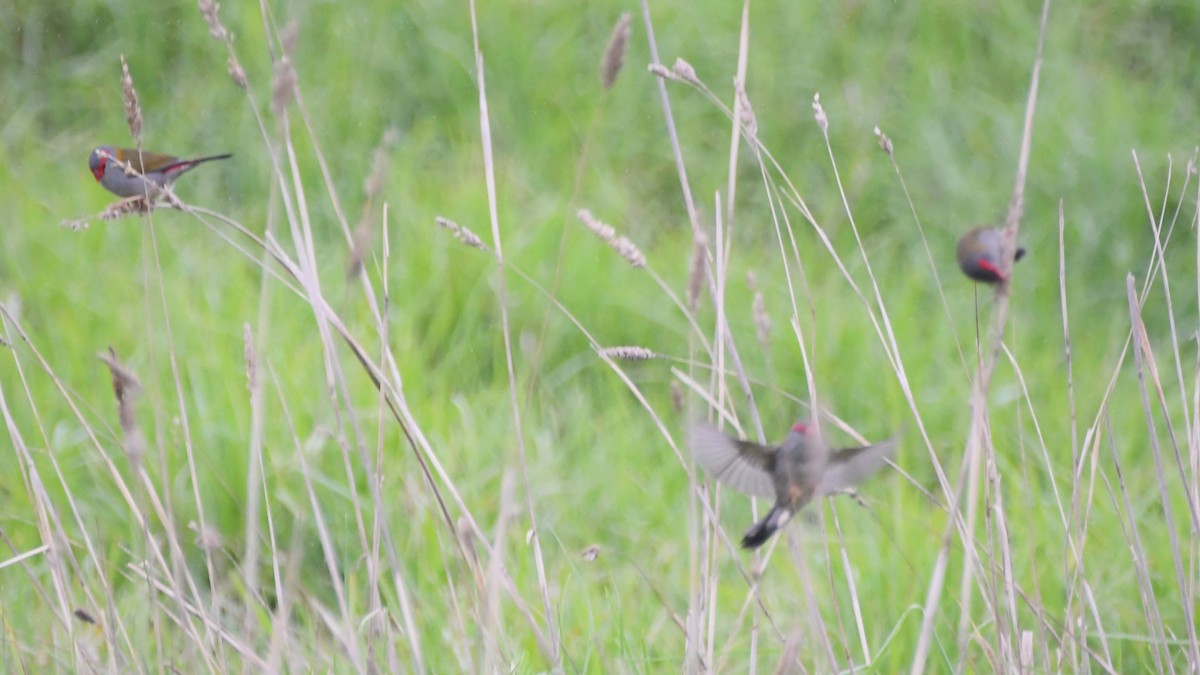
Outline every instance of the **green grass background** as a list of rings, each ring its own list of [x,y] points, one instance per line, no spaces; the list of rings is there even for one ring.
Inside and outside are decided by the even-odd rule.
[[[234,151],[234,160],[206,166],[179,182],[181,198],[223,212],[259,232],[278,214],[269,159],[248,98],[226,76],[224,47],[211,39],[194,3],[17,1],[0,6],[0,187],[0,297],[30,337],[0,357],[0,387],[12,419],[0,445],[10,469],[0,473],[5,558],[44,543],[13,435],[19,432],[59,509],[69,493],[102,560],[88,560],[68,593],[104,578],[137,643],[127,654],[141,668],[186,661],[191,645],[170,627],[156,647],[147,588],[125,569],[144,549],[143,536],[75,415],[32,355],[35,346],[125,471],[109,373],[94,356],[111,345],[144,382],[139,414],[152,448],[146,463],[171,505],[192,568],[226,603],[234,627],[248,606],[267,623],[267,609],[239,586],[250,429],[242,335],[247,322],[263,339],[268,382],[264,462],[281,545],[302,541],[305,597],[335,605],[283,407],[301,441],[316,438],[308,456],[357,617],[365,614],[365,569],[311,308],[274,284],[264,310],[260,268],[183,213],[153,214],[168,328],[147,223],[133,217],[72,232],[58,222],[99,211],[111,199],[86,173],[86,155],[97,143],[129,144],[119,88],[119,54],[127,57],[143,107],[146,149],[188,155]],[[893,322],[912,389],[941,462],[956,473],[969,421],[970,372],[957,353],[974,354],[977,301],[984,326],[993,300],[958,275],[951,250],[965,226],[1001,222],[1013,186],[1040,4],[936,2],[758,4],[752,8],[748,86],[762,140],[781,161],[861,286],[868,283],[810,105],[819,91],[843,185]],[[1079,439],[1094,420],[1129,328],[1125,273],[1144,279],[1154,241],[1131,153],[1138,153],[1153,208],[1183,212],[1166,256],[1189,403],[1195,387],[1197,317],[1195,187],[1179,190],[1200,131],[1200,8],[1184,2],[1056,4],[1051,9],[1021,236],[1029,252],[1015,283],[1007,340],[1028,386],[1003,359],[991,392],[993,435],[1018,581],[1061,624],[1070,563],[1041,443],[1062,495],[1071,494],[1072,434],[1058,288],[1058,204],[1065,210],[1065,251]],[[413,412],[479,522],[491,528],[499,512],[501,475],[517,465],[493,258],[460,245],[433,223],[442,214],[489,238],[469,14],[465,2],[270,2],[272,20],[299,24],[295,68],[343,208],[357,222],[373,150],[388,127],[400,130],[381,199],[389,203],[390,336]],[[508,262],[550,287],[561,264],[556,295],[604,345],[634,344],[687,358],[689,325],[654,284],[577,226],[573,213],[585,206],[643,247],[653,268],[683,293],[692,246],[640,14],[635,6],[525,1],[478,6],[494,143],[500,224]],[[668,617],[689,608],[688,478],[650,418],[570,323],[527,283],[509,275],[509,306],[533,497],[568,668],[668,672],[683,663],[684,637]],[[801,318],[822,403],[871,439],[904,430],[898,463],[929,490],[936,485],[928,454],[866,313],[808,225],[791,213],[805,266]],[[890,471],[864,487],[870,510],[839,499],[836,507],[878,671],[907,667],[946,514]],[[767,429],[780,435],[803,410],[783,394],[808,397],[774,230],[754,159],[742,150],[728,309]],[[424,654],[435,673],[460,669],[447,586],[470,596],[471,579],[394,424],[384,422],[388,522],[414,595]],[[1164,623],[1178,638],[1186,632],[1150,449],[1147,429],[1129,359],[1108,410]],[[1101,480],[1088,534],[1086,571],[1121,671],[1155,668],[1121,514]],[[44,557],[0,570],[0,660],[7,670],[47,662],[74,669],[60,610],[29,581],[48,582]],[[652,2],[661,58],[683,57],[729,103],[741,10],[726,2]],[[695,91],[672,84],[671,98],[693,189],[707,219],[726,183],[730,123]],[[362,296],[344,277],[347,251],[298,116],[292,117],[327,297],[358,331],[373,334]],[[783,632],[801,631],[802,662],[821,664],[798,566],[782,548],[767,567],[762,592]],[[229,2],[221,9],[273,141],[281,128],[269,111],[271,70],[259,5]],[[850,630],[849,595],[836,547],[809,518],[791,532],[802,540],[823,620]],[[224,537],[216,578],[209,579],[187,524],[197,520],[169,354],[174,348],[206,519]],[[936,623],[933,670],[957,663],[959,546]],[[612,91],[601,91],[597,67],[614,20],[625,9],[636,13],[626,68]],[[303,603],[291,617],[315,667],[350,669],[318,615]],[[506,566],[529,603],[540,609],[525,513],[507,531]],[[626,365],[634,381],[676,433],[687,419],[670,408],[668,361]],[[717,645],[724,645],[747,591],[726,552],[718,561]],[[516,611],[504,605],[505,658],[520,672],[548,667]],[[947,319],[905,194],[871,130],[887,132],[933,254],[952,317]],[[1167,305],[1154,293],[1143,311],[1162,372],[1173,373]],[[769,350],[756,347],[745,271],[754,270],[774,324]],[[373,453],[377,398],[354,367],[352,385]],[[722,524],[733,534],[750,522],[749,500],[729,493],[721,499]],[[1175,499],[1175,529],[1195,561],[1196,542],[1182,499]],[[725,667],[745,670],[750,635],[743,625]],[[771,668],[784,646],[768,631],[758,648]],[[1166,391],[1176,432],[1184,433],[1180,390]],[[1107,443],[1097,460],[1104,477],[1116,477]],[[972,671],[990,662],[976,643],[966,657]],[[77,556],[83,532],[72,520],[64,525]],[[1023,607],[1019,622],[1037,633],[1036,614]],[[351,479],[366,494],[366,473],[356,463]],[[367,272],[380,285],[379,246]],[[595,543],[602,555],[590,564],[579,553]]]

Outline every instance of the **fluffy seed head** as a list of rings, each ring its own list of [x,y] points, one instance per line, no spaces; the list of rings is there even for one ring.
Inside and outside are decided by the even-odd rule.
[[[612,87],[623,66],[631,30],[632,15],[628,12],[624,12],[619,18],[612,32],[603,57],[601,67],[601,82],[603,87],[606,91]]]
[[[130,71],[123,53],[120,57],[122,68],[122,80],[123,100],[126,113],[127,124],[131,134],[136,144],[140,149],[142,141],[142,116],[138,96],[134,87]]]
[[[893,145],[891,139],[876,126],[873,131],[877,137],[880,147],[891,157],[893,157]]]
[[[435,219],[438,225],[449,230],[463,243],[471,247],[486,250],[486,247],[481,239],[475,233],[451,220],[440,216]]]
[[[218,13],[221,5],[213,0],[198,0],[198,7],[208,26],[210,35],[215,39],[224,42],[228,36],[228,33],[220,21]]]
[[[639,346],[617,346],[604,348],[600,350],[600,354],[613,359],[633,361],[651,360],[657,356],[653,351]]]
[[[677,77],[682,80],[694,84],[701,84],[694,68],[688,62],[681,58],[677,58],[672,67],[672,70]]]
[[[819,127],[823,133],[827,134],[828,130],[828,120],[819,99],[819,92],[814,97],[812,106],[814,111],[814,115]]]

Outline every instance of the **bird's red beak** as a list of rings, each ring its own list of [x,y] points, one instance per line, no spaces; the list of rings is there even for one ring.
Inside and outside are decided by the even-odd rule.
[[[107,155],[101,154],[99,163],[92,172],[95,179],[98,183],[102,179],[108,159]]]
[[[803,434],[807,434],[809,431],[809,425],[804,422],[798,422],[793,425],[792,430],[799,433]]]

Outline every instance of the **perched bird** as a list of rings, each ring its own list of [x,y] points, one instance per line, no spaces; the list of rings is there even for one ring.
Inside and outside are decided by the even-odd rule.
[[[145,152],[140,153],[136,150],[103,145],[94,149],[89,158],[89,167],[97,182],[112,193],[125,198],[153,198],[161,189],[171,186],[180,175],[205,162],[229,158],[232,154],[222,154],[193,159],[182,159],[169,155]]]
[[[956,252],[958,263],[963,272],[971,279],[991,284],[1007,281],[1007,277],[1001,270],[1001,256],[1004,232],[999,228],[983,226],[970,230],[959,239]],[[1025,249],[1018,246],[1014,256],[1013,262],[1021,260],[1025,253]]]
[[[691,428],[690,445],[697,461],[712,477],[728,486],[753,496],[776,499],[775,505],[765,517],[746,531],[741,542],[744,548],[752,549],[760,546],[815,497],[826,496],[856,485],[878,470],[895,450],[895,441],[832,451],[809,423],[797,422],[779,446],[763,445],[731,437],[708,424],[698,423]]]

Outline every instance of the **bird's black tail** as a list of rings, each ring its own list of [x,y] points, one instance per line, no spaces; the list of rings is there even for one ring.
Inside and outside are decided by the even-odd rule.
[[[190,164],[194,166],[206,162],[231,158],[233,153],[224,153],[220,154],[198,158],[189,161]]]
[[[742,547],[748,549],[754,549],[761,546],[785,524],[792,514],[789,509],[779,506],[774,506],[762,520],[749,528],[744,535],[741,542]]]
[[[162,167],[158,170],[170,175],[177,176],[203,163],[211,161],[227,159],[233,156],[230,152],[225,154],[214,155],[191,159],[180,160],[176,162]]]

